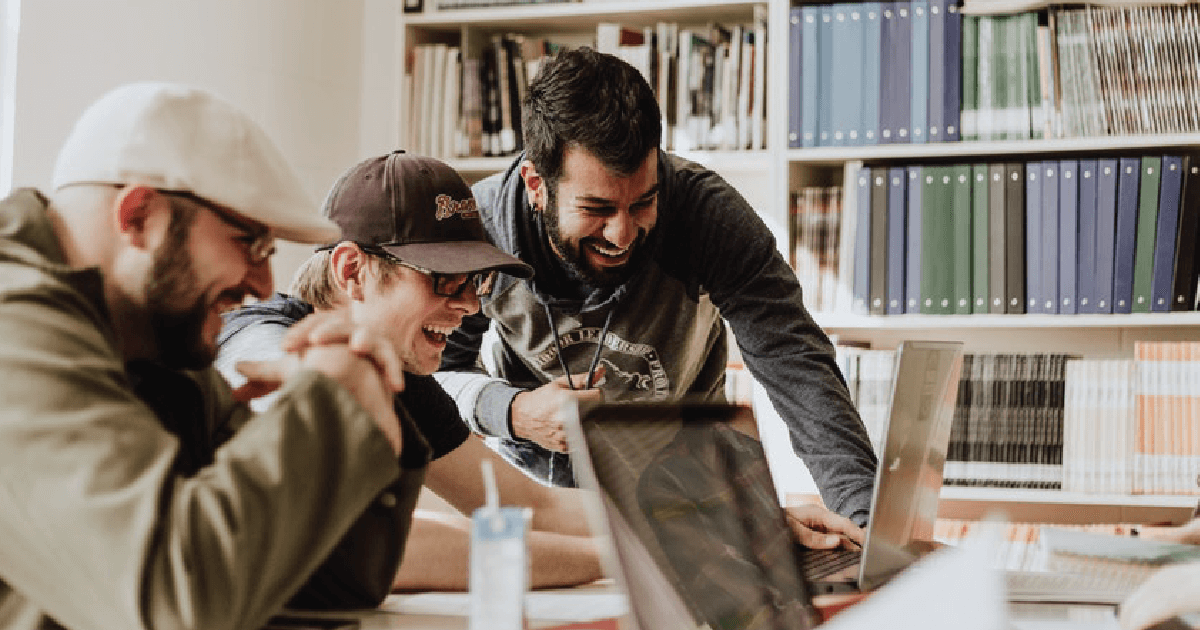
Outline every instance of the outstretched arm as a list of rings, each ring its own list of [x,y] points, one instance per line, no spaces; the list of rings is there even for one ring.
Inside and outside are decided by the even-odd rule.
[[[492,461],[502,504],[533,508],[532,530],[577,536],[591,536],[584,515],[583,490],[552,487],[540,484],[511,465],[486,445],[478,436],[472,435],[459,448],[431,463],[426,474],[425,485],[466,516],[485,504],[485,496],[480,463],[486,459]]]
[[[393,584],[393,591],[419,591],[426,590],[459,591],[467,590],[469,583],[470,520],[461,515],[419,509],[415,514],[405,556]],[[531,567],[531,587],[535,589],[579,585],[604,577],[593,538],[538,531],[531,531],[528,538]]]

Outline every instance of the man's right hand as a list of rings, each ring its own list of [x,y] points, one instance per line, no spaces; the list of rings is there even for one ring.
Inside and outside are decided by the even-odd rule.
[[[569,384],[566,376],[557,378],[536,389],[520,393],[514,397],[511,407],[512,431],[514,436],[532,441],[551,451],[566,452],[568,448],[565,431],[559,415],[565,396],[580,401],[602,402],[604,398],[601,389],[587,389],[587,374],[572,376]],[[604,366],[599,366],[594,374],[593,383],[598,383],[604,374]]]

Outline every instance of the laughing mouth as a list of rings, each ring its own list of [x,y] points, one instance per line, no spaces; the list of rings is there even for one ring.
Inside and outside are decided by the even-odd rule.
[[[623,248],[607,247],[594,242],[592,243],[588,243],[588,247],[594,252],[606,258],[621,258],[630,252],[631,246]]]
[[[446,341],[447,336],[455,330],[458,326],[432,325],[426,325],[421,328],[427,337],[436,343],[442,343]]]

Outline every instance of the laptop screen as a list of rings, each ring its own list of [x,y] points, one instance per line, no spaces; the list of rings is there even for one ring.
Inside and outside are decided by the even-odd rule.
[[[576,470],[582,485],[598,487],[606,504],[620,514],[620,528],[630,530],[697,622],[717,630],[768,629],[808,629],[815,624],[810,595],[796,564],[793,539],[771,478],[751,409],[730,405],[671,403],[610,404],[581,409],[580,423],[586,456],[576,447]],[[625,563],[619,535],[613,537],[618,557]],[[631,607],[640,618],[635,594],[630,592]]]

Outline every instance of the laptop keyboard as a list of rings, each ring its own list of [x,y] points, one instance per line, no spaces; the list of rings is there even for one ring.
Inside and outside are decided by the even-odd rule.
[[[801,556],[801,570],[806,579],[810,581],[828,576],[858,562],[861,556],[861,550],[853,549],[847,549],[839,547],[834,549],[805,549]]]

